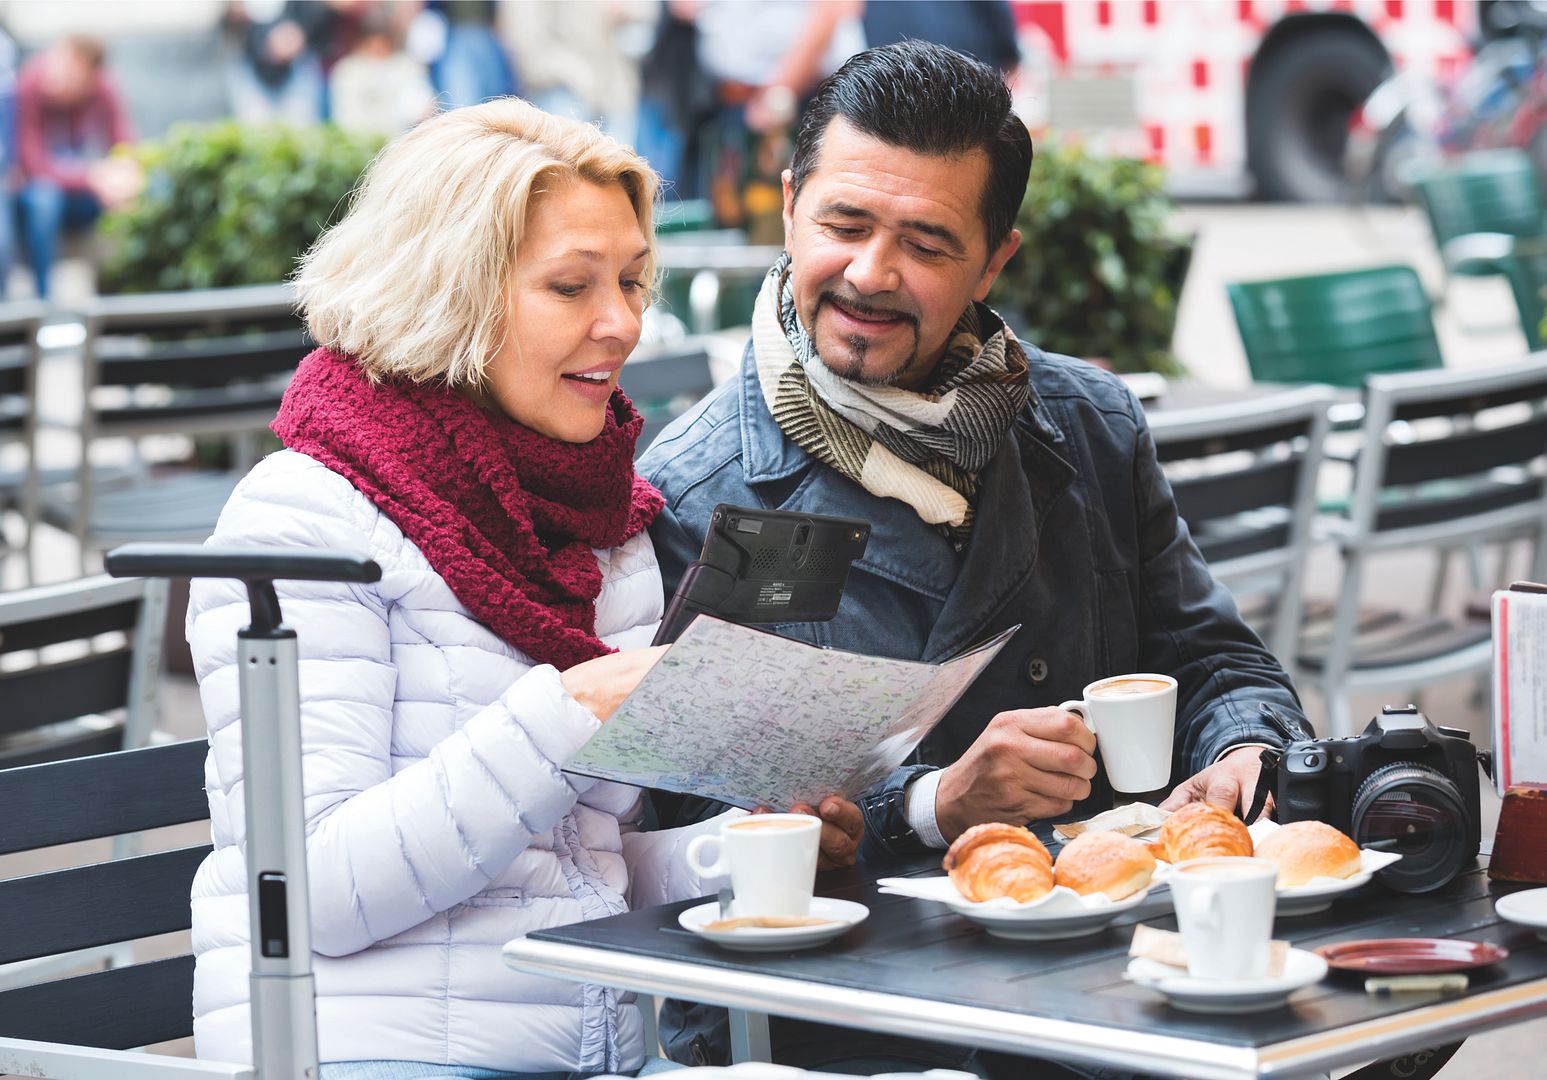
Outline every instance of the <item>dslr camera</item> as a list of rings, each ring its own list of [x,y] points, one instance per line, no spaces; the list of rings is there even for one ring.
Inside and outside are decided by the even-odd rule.
[[[1480,844],[1479,757],[1466,731],[1433,725],[1415,706],[1386,706],[1359,737],[1294,741],[1281,755],[1274,793],[1278,821],[1320,820],[1340,829],[1362,847],[1401,853],[1402,859],[1376,873],[1387,887],[1406,893],[1423,893],[1443,887],[1477,858]]]

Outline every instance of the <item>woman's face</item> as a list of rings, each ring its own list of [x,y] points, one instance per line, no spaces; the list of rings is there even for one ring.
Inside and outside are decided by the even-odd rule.
[[[638,223],[631,200],[621,185],[571,180],[534,197],[509,283],[505,343],[488,368],[492,398],[511,419],[545,436],[573,443],[589,442],[600,433],[620,369],[639,339],[646,291],[644,277],[648,245]]]

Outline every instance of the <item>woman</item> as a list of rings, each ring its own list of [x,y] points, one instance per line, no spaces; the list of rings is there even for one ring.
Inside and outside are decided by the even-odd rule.
[[[304,259],[297,287],[318,350],[302,361],[273,428],[288,448],[260,463],[231,496],[212,542],[341,548],[367,552],[384,570],[373,587],[291,583],[280,589],[287,622],[299,631],[310,897],[323,1077],[477,1077],[633,1070],[642,1062],[641,1019],[627,994],[512,974],[498,959],[503,941],[536,929],[625,911],[633,869],[635,903],[658,903],[701,891],[678,857],[688,830],[638,833],[639,791],[562,773],[563,766],[643,675],[659,652],[646,648],[662,610],[661,582],[646,528],[662,500],[631,468],[641,419],[617,389],[619,369],[636,342],[652,276],[651,211],[656,179],[639,157],[588,126],[547,116],[521,101],[504,100],[442,114],[394,142],[372,167],[349,213]],[[195,1038],[200,1057],[249,1060],[248,931],[235,638],[246,608],[238,585],[201,580],[193,587],[189,627],[211,741],[207,775],[215,849],[194,880]],[[823,848],[830,860],[852,860],[860,826],[853,805],[828,799]]]

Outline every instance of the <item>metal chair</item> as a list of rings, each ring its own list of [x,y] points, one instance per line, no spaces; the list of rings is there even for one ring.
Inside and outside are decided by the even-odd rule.
[[[1503,263],[1514,297],[1522,331],[1531,350],[1547,349],[1547,336],[1543,332],[1543,324],[1547,317],[1547,236],[1511,238],[1508,254]]]
[[[48,310],[42,303],[0,304],[0,454],[19,453],[23,459],[19,466],[0,467],[0,514],[9,509],[18,511],[21,522],[21,541],[13,547],[27,556],[27,575],[31,581],[31,530],[37,519],[38,475],[35,457],[36,387],[39,358],[37,330]],[[12,548],[0,522],[0,553]]]
[[[1355,465],[1353,496],[1347,516],[1329,524],[1328,532],[1343,554],[1343,578],[1329,627],[1302,640],[1297,666],[1304,680],[1319,684],[1325,696],[1332,735],[1352,733],[1348,695],[1357,692],[1417,688],[1464,674],[1485,672],[1491,662],[1491,633],[1488,621],[1435,613],[1367,612],[1360,609],[1361,584],[1372,559],[1384,553],[1429,548],[1436,550],[1527,538],[1531,545],[1531,575],[1540,578],[1547,568],[1547,355],[1535,354],[1520,362],[1484,370],[1372,376],[1367,383],[1363,443]]]
[[[1467,154],[1457,162],[1428,170],[1414,177],[1411,184],[1424,211],[1448,274],[1483,276],[1502,273],[1511,237],[1540,235],[1547,230],[1547,208],[1538,176],[1528,153],[1513,149],[1495,149]]]
[[[1435,332],[1430,301],[1416,272],[1407,266],[1395,265],[1364,270],[1227,285],[1228,292],[1254,381],[1298,383],[1312,382],[1358,388],[1367,376],[1384,373],[1442,368],[1443,359]]]
[[[1153,412],[1150,421],[1159,459],[1164,463],[1180,513],[1215,576],[1241,599],[1261,598],[1259,605],[1242,604],[1243,616],[1260,628],[1264,640],[1286,670],[1293,670],[1302,616],[1302,585],[1316,507],[1316,485],[1333,393],[1325,387],[1307,387],[1236,406]]]
[[[87,330],[83,368],[83,414],[78,420],[81,466],[72,484],[46,487],[41,500],[43,520],[76,536],[84,571],[88,552],[131,540],[200,540],[208,535],[232,488],[253,462],[257,438],[273,418],[291,373],[310,345],[295,313],[292,289],[281,285],[99,299],[85,315]],[[110,483],[101,482],[91,467],[93,447],[106,440],[139,441],[150,435],[216,436],[227,441],[232,459],[229,467],[182,469],[157,475],[144,471]]]
[[[252,1067],[122,1052],[190,1035],[194,957],[182,955],[0,990],[0,1073],[62,1078],[115,1077],[160,1080],[194,1076],[252,1078]],[[0,856],[208,819],[203,773],[208,744],[199,740],[0,771]],[[199,845],[20,877],[0,878],[0,964],[21,964],[38,957],[79,956],[191,927],[190,882],[211,845]]]
[[[631,358],[622,369],[620,385],[644,417],[645,424],[637,443],[636,456],[642,454],[670,421],[714,388],[708,351],[704,346],[689,339],[669,349]]]
[[[158,713],[157,685],[167,606],[167,582],[100,576],[0,595],[0,769],[139,747],[150,742]],[[104,634],[121,640],[102,649],[91,645]]]

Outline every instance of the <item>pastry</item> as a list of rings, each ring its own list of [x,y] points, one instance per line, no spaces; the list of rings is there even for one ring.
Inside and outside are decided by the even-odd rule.
[[[1318,821],[1298,821],[1281,826],[1256,846],[1256,855],[1274,862],[1279,866],[1278,883],[1280,887],[1297,887],[1319,877],[1348,878],[1360,871],[1362,855],[1354,841],[1331,825]]]
[[[1048,894],[1053,888],[1052,860],[1043,844],[1025,827],[999,823],[985,823],[971,827],[959,836],[946,853],[943,866],[958,891],[969,901],[982,901],[1005,897],[1021,902],[1036,900]]]
[[[1161,827],[1158,838],[1158,856],[1173,864],[1196,858],[1222,856],[1252,856],[1253,843],[1245,825],[1230,813],[1206,802],[1192,802],[1173,813]]]
[[[1086,832],[1063,846],[1055,865],[1055,884],[1067,887],[1082,895],[1104,893],[1110,900],[1117,901],[1147,887],[1156,868],[1156,861],[1147,844],[1116,832]]]

